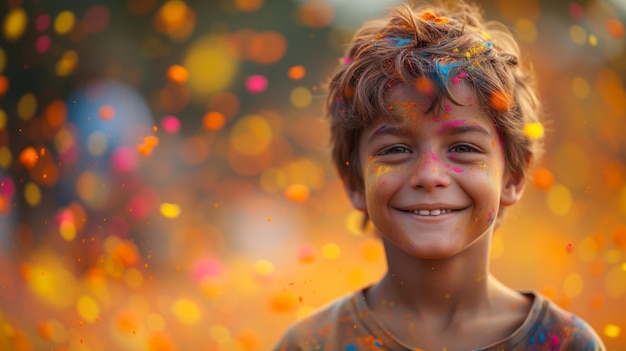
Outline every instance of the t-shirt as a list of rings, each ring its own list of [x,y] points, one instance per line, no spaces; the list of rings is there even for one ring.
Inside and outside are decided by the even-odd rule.
[[[328,351],[407,350],[416,351],[393,336],[373,314],[365,299],[365,289],[358,292],[348,295],[326,306],[290,327],[281,341],[275,346],[274,351]],[[522,293],[533,301],[528,315],[520,327],[508,338],[479,350],[489,351],[504,350],[576,350],[605,350],[602,341],[592,328],[582,319],[562,309],[546,298],[536,292]]]

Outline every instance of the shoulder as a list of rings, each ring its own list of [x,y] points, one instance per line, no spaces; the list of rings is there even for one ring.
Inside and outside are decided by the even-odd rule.
[[[328,345],[332,340],[340,338],[342,334],[342,330],[354,320],[355,310],[355,300],[359,298],[360,293],[353,293],[342,297],[320,308],[310,315],[290,326],[278,344],[274,347],[274,351],[326,350]]]
[[[526,345],[530,349],[542,349],[547,346],[553,349],[578,351],[576,350],[584,351],[605,350],[603,343],[596,332],[586,321],[572,313],[564,310],[548,299],[535,292],[528,294],[533,296],[535,300],[528,319]]]

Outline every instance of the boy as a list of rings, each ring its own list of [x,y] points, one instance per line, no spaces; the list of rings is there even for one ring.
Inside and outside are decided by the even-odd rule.
[[[500,23],[484,23],[477,8],[463,3],[452,9],[441,7],[413,8],[406,4],[391,9],[388,18],[366,23],[354,36],[343,65],[330,81],[328,102],[334,161],[352,205],[363,212],[383,241],[389,270],[378,283],[334,302],[290,328],[274,350],[605,350],[602,342],[588,324],[534,292],[521,293],[506,287],[489,274],[488,259],[491,236],[505,208],[517,202],[523,191],[527,174],[541,152],[541,139],[535,134],[524,134],[525,126],[539,126],[540,104],[532,85],[530,72],[520,64],[519,50],[510,33]]]

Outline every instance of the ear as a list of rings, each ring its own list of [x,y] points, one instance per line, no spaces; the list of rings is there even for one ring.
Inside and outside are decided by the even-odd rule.
[[[362,185],[358,184],[358,185],[351,184],[345,180],[343,182],[344,190],[346,193],[354,208],[361,211],[366,212],[366,200],[364,188]]]
[[[525,179],[524,175],[516,175],[508,173],[504,177],[504,186],[501,192],[500,197],[500,204],[503,206],[510,206],[518,202],[522,194],[525,187]]]

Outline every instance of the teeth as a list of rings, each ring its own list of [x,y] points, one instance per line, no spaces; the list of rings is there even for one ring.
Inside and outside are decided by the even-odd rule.
[[[419,210],[411,211],[415,214],[427,216],[435,216],[451,212],[453,211],[449,209],[438,209],[436,210]]]

